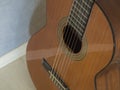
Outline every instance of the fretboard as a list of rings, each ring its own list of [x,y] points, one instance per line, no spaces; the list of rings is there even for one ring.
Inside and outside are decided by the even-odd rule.
[[[89,18],[93,5],[95,1],[96,0],[74,0],[70,14],[68,18],[68,24],[72,26],[76,31],[78,31],[81,37],[81,40],[83,36],[85,32],[85,31]]]

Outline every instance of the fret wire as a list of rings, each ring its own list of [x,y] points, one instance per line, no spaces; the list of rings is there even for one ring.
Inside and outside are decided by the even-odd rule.
[[[73,22],[69,22],[68,25],[72,26],[79,34],[82,38],[82,36],[83,32],[79,31],[72,23]]]
[[[79,17],[76,19],[78,19],[86,24],[87,18],[84,18],[83,15],[78,15],[77,12],[73,11],[71,13],[72,17],[74,14],[75,17]],[[73,14],[73,15],[72,16],[72,14]],[[81,16],[81,17],[80,18],[80,16]]]
[[[74,18],[71,18],[71,20],[68,20],[74,22],[74,24],[77,24],[75,25],[81,32],[83,32],[85,27],[81,24],[79,24],[79,23],[74,21]],[[81,31],[81,30],[82,30],[83,31]]]
[[[76,0],[75,0],[73,4],[74,4],[72,7],[72,9],[70,13],[70,16],[68,18],[68,24],[72,26],[77,32],[79,32],[81,37],[82,37],[85,31],[86,26],[89,18],[89,16],[91,12],[92,7],[94,3],[94,0],[78,0],[80,1]]]
[[[85,26],[80,23],[76,22],[71,18],[70,19],[71,21],[77,23],[75,24],[82,26],[80,27],[85,28]]]
[[[80,31],[75,27],[71,24],[69,23],[78,33],[82,36],[82,32]]]
[[[88,4],[89,3],[82,0],[83,7],[89,12],[90,12],[91,8],[91,4]],[[90,6],[88,8],[87,4],[88,5]],[[80,6],[80,3],[79,4]]]
[[[73,9],[72,12],[73,10],[77,13],[79,13],[87,19],[89,18],[85,15],[84,14],[84,13],[74,6],[73,5]],[[76,12],[76,10],[77,10],[77,11]],[[87,15],[88,15],[88,14],[87,13]]]
[[[90,13],[81,5],[77,5],[80,3],[78,3],[75,5],[74,6],[79,9],[80,8],[84,10],[88,15]]]
[[[72,14],[70,15],[71,19],[74,19],[74,22],[77,22],[78,24],[81,25],[83,28],[85,27],[86,23],[85,21],[84,22],[83,21],[81,21],[81,18],[80,21],[77,19]],[[83,22],[83,23],[82,23]],[[84,26],[84,27],[83,27]]]
[[[73,6],[73,11],[74,11],[79,14],[82,15],[87,19],[88,17],[87,18],[88,15],[85,11],[85,14],[83,10],[79,10],[79,9],[75,7],[77,6]]]
[[[77,2],[74,2],[74,4],[76,4],[77,6],[74,5],[73,7],[73,10],[72,11],[75,11],[75,14],[78,16],[77,13],[80,12],[82,14],[82,16],[84,16],[87,20],[86,21],[88,20],[88,17],[90,13],[86,15],[84,15],[85,13],[83,13],[84,12],[84,10],[82,11],[82,10],[79,10],[77,6],[79,6],[79,5],[81,6],[80,3],[79,3],[81,1],[81,3],[83,2],[83,3],[86,3],[88,5],[86,2],[85,2],[86,0],[83,1],[83,0],[79,0],[79,2],[76,0]],[[89,11],[91,11],[91,8],[89,8]],[[88,2],[88,1],[87,1]],[[77,4],[78,4],[78,5]],[[88,7],[87,7],[88,8]],[[76,9],[77,9],[77,10]],[[80,17],[79,17],[80,18]],[[82,20],[83,20],[83,19]]]
[[[76,22],[77,25],[80,25],[84,30],[85,26],[80,23]],[[69,18],[70,21],[74,22],[72,18]]]
[[[84,0],[84,1],[89,3],[91,6],[93,4],[95,0]]]
[[[78,29],[82,34],[83,32],[83,28],[78,26],[79,25],[77,25],[72,21],[70,21],[71,25],[74,27],[75,25],[76,29]]]
[[[71,11],[71,17],[74,18],[72,19],[72,22],[74,22],[73,19],[78,22],[77,22],[80,26],[79,26],[79,29],[82,26],[83,29],[82,31],[85,29],[86,22],[88,18],[87,18],[87,16],[86,16],[82,13],[82,11],[80,13],[81,13],[82,17],[79,17],[79,15],[77,15],[77,13],[75,12],[73,10]],[[74,12],[74,15],[76,14],[76,16],[81,19],[79,19],[80,21],[78,21],[78,19],[75,18],[73,15],[73,12]],[[82,18],[84,16],[86,18],[84,22],[84,19]],[[75,7],[73,7],[77,9],[77,11],[80,11],[80,10],[78,10],[78,8]],[[85,23],[80,23],[81,21]],[[85,24],[85,25],[82,24]],[[75,11],[76,11],[76,10]],[[71,18],[70,19],[71,19]],[[78,27],[78,26],[77,27]]]
[[[91,9],[91,6],[84,1],[82,0],[85,5],[90,9]]]
[[[90,11],[92,6],[93,5],[95,0],[90,0],[92,1],[88,0],[78,0],[80,1],[76,0],[74,1],[77,1],[80,6],[82,5],[80,3],[84,4],[84,8],[86,6],[85,10],[86,9],[88,9]],[[89,7],[90,8],[88,8],[88,7]]]
[[[92,7],[83,0],[80,0],[90,9]],[[79,1],[77,0],[74,1],[78,2],[76,3],[80,5]]]
[[[78,26],[79,25],[77,25],[71,20],[70,19],[68,23],[72,23],[70,24],[74,27],[75,25],[76,29],[79,29],[82,34],[83,32],[83,28]],[[74,25],[73,26],[73,24],[74,24]]]

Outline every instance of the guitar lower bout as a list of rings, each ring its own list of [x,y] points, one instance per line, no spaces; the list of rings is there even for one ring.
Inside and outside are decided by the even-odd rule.
[[[106,66],[110,64],[112,58],[114,53],[114,49],[113,34],[110,26],[104,14],[96,3],[94,5],[92,9],[90,17],[86,27],[86,31],[82,40],[79,31],[73,32],[74,30],[71,26],[67,25],[66,24],[66,20],[67,21],[65,16],[68,16],[73,0],[48,0],[47,3],[47,23],[45,27],[31,38],[28,44],[27,53],[27,62],[30,73],[33,81],[37,89],[38,90],[59,90],[59,86],[56,86],[60,85],[61,90],[97,90],[96,82],[95,78],[97,74],[103,70]],[[70,42],[68,43],[67,41],[69,38]],[[60,49],[60,53],[57,53],[59,49]],[[43,63],[43,58],[45,58],[44,62]],[[69,35],[66,33],[69,32]],[[71,36],[73,35],[74,37]],[[74,46],[76,47],[71,47]],[[56,84],[57,81],[57,85]]]

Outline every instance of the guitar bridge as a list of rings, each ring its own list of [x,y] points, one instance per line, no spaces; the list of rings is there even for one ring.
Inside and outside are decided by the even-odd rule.
[[[42,64],[45,69],[46,69],[50,76],[51,81],[61,90],[70,90],[63,80],[59,77],[59,76],[52,68],[44,58],[43,57]]]

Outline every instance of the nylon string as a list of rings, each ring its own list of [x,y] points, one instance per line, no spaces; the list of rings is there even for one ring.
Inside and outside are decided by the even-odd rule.
[[[68,69],[70,66],[72,62],[72,60],[68,60],[72,57],[72,51],[68,51],[64,57],[65,58],[61,59],[62,55],[61,47],[62,49],[63,47],[64,42],[61,38],[60,43],[61,44],[59,44],[57,52],[54,60],[52,68],[54,68],[52,70],[53,74],[55,69],[57,73],[58,74],[62,73],[63,74],[63,78],[67,77],[66,76],[66,72],[67,74]],[[68,38],[67,35],[69,32],[68,33],[69,29],[68,31],[69,27],[68,26],[67,31],[65,37],[66,38],[67,37],[68,39],[67,40],[68,44],[68,46],[73,39],[72,45],[71,45],[73,49],[74,50],[76,46],[77,42],[78,41],[74,39],[77,37],[72,35],[74,34],[71,35],[70,33],[68,36]],[[87,3],[84,4],[84,3],[84,1],[82,0],[83,3],[81,4],[81,8],[79,9],[83,9],[84,7],[85,4],[86,6]],[[72,3],[72,8],[73,8],[74,3],[77,2],[79,4],[77,0],[75,0],[73,4]],[[69,23],[68,21],[71,17],[68,17],[67,21],[68,25]],[[70,15],[71,14],[72,15],[71,12],[73,12],[73,10],[71,9]],[[76,17],[72,16],[74,19]],[[76,27],[71,26],[74,28]],[[85,14],[82,12],[81,12],[81,13]],[[80,27],[77,25],[76,25],[76,26]],[[80,17],[79,14],[78,16]],[[83,33],[82,29],[81,30]],[[80,11],[82,10],[78,10]],[[72,25],[71,23],[70,25]],[[75,30],[77,30],[76,28]],[[82,6],[83,4],[83,7]],[[77,13],[76,14],[77,16]]]

